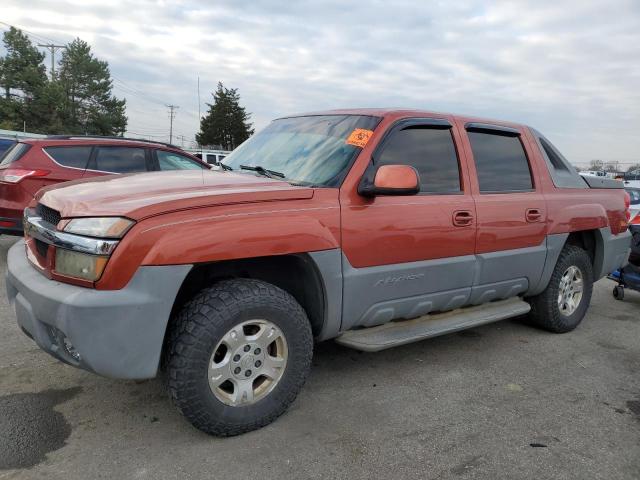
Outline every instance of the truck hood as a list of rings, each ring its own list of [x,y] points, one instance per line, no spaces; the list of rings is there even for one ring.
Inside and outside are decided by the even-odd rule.
[[[62,218],[97,216],[122,216],[137,220],[168,212],[202,207],[229,204],[285,200],[308,199],[313,197],[313,189],[291,185],[287,182],[252,175],[230,172],[184,170],[103,176],[56,185],[40,190],[36,196],[37,201],[60,212]]]

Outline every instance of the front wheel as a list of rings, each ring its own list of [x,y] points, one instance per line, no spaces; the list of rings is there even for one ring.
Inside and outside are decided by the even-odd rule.
[[[290,294],[275,286],[258,280],[239,279],[224,281],[201,291],[181,310],[170,336],[168,367],[168,385],[174,403],[185,417],[197,428],[207,433],[220,436],[236,435],[265,426],[281,415],[294,400],[309,374],[313,349],[313,339],[310,324],[303,309]]]
[[[531,305],[529,316],[532,323],[540,327],[555,333],[564,333],[575,329],[583,319],[590,302],[593,286],[593,272],[590,258],[586,251],[574,245],[565,245],[559,257],[548,285],[542,293],[534,297],[527,299]]]

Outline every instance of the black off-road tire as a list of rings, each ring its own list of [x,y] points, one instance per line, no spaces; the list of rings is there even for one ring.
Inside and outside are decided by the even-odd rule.
[[[304,310],[290,294],[271,284],[262,281],[249,279],[235,279],[222,281],[199,292],[180,312],[170,333],[167,371],[169,392],[176,407],[195,427],[209,434],[220,436],[233,436],[260,428],[272,422],[282,414],[295,399],[306,380],[310,370],[313,352],[313,338],[310,323]],[[241,406],[230,406],[220,401],[213,393],[208,383],[207,370],[213,350],[227,332],[242,322],[257,318],[265,319],[279,327],[285,337],[288,348],[288,357],[285,369],[278,383],[272,391],[253,404]]]
[[[531,310],[528,319],[533,325],[555,333],[564,333],[574,330],[581,322],[589,306],[593,288],[593,270],[590,257],[586,251],[574,245],[565,245],[558,259],[550,280],[546,288],[541,294],[527,299],[531,306]],[[583,294],[577,309],[570,315],[563,315],[558,305],[558,299],[560,282],[564,272],[571,266],[577,266],[583,274]]]

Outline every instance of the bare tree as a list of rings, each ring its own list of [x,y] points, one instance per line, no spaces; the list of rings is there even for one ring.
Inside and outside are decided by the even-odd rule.
[[[599,171],[603,170],[604,166],[604,162],[601,160],[591,160],[589,165],[589,169],[593,171]]]
[[[609,161],[604,164],[604,170],[607,172],[618,172],[619,170],[619,162],[617,161]]]

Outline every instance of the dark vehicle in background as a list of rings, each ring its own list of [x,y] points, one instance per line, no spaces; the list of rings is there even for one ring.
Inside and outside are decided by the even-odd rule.
[[[608,277],[619,284],[613,289],[613,297],[619,300],[624,300],[624,288],[630,288],[633,290],[640,291],[640,188],[632,188],[626,187],[625,189],[629,197],[629,208],[630,214],[629,229],[632,235],[631,244],[631,250],[628,265],[611,273]]]
[[[625,187],[626,192],[629,194],[630,200],[630,211],[631,213],[630,224],[637,225],[640,230],[640,188],[635,188]]]
[[[23,235],[22,218],[24,209],[33,199],[38,190],[52,184],[103,175],[172,170],[201,170],[210,168],[206,163],[172,145],[136,139],[129,139],[102,137],[85,137],[58,136],[49,138],[25,139],[13,143],[7,150],[0,154],[0,234]]]
[[[626,189],[640,189],[640,169],[629,172],[625,173],[622,179]]]

